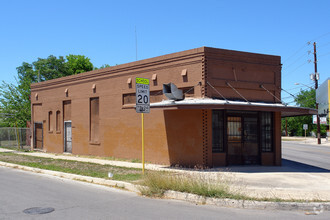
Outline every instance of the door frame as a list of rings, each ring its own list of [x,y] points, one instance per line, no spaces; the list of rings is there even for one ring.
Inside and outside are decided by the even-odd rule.
[[[228,139],[228,117],[240,117],[241,119],[241,150],[242,164],[240,165],[245,165],[243,159],[243,149],[245,140],[244,133],[245,127],[244,129],[245,118],[253,115],[257,120],[257,130],[258,138],[257,136],[258,152],[258,160],[256,165],[261,164],[261,147],[260,140],[261,136],[260,125],[260,112],[256,111],[251,111],[251,113],[256,113],[254,114],[245,113],[245,111],[239,112],[233,112],[225,111],[224,118],[225,128],[224,126],[225,138],[224,138],[226,157],[226,164],[229,165],[229,157],[228,150],[229,152]]]
[[[64,130],[63,134],[63,138],[64,142],[62,143],[64,143],[63,148],[64,146],[63,151],[63,152],[68,153],[72,153],[72,121],[70,120],[66,121],[64,121],[63,126],[63,132]],[[66,133],[67,135],[66,128],[66,123],[70,123],[71,125],[71,152],[66,151],[67,147],[66,146],[67,141],[66,143]]]
[[[34,122],[33,125],[33,149],[38,149],[42,150],[43,148],[43,144],[44,142],[43,138],[44,140],[43,133],[43,122]],[[42,139],[42,144],[41,148],[36,148],[36,124],[40,124],[41,125],[42,133],[41,137]]]

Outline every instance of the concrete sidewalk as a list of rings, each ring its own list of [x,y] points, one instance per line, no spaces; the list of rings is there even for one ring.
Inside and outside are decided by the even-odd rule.
[[[282,136],[282,141],[288,141],[292,143],[303,144],[314,145],[318,145],[318,139],[314,137],[296,137],[286,136]],[[321,144],[320,146],[330,147],[330,138],[328,138],[328,140],[325,138],[321,138]]]
[[[290,199],[313,200],[319,200],[330,201],[330,171],[324,169],[308,170],[296,168],[292,168],[292,164],[284,161],[283,166],[279,167],[251,166],[237,166],[233,167],[217,168],[205,170],[182,169],[172,168],[166,166],[151,164],[146,164],[146,169],[162,171],[177,172],[189,174],[193,176],[201,176],[220,181],[225,179],[231,183],[233,191],[243,192],[246,195],[259,198],[273,198]],[[68,154],[55,154],[40,152],[21,152],[0,148],[0,152],[12,152],[23,155],[59,159],[69,160],[102,164],[106,164],[116,166],[136,168],[142,168],[142,164],[123,161],[117,161],[72,155]]]

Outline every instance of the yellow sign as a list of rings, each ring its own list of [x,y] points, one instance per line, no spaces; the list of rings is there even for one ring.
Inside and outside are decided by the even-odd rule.
[[[136,83],[138,84],[142,84],[149,85],[149,79],[143,78],[136,78]]]

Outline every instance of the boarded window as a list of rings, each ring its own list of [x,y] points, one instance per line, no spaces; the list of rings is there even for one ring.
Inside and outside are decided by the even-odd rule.
[[[71,102],[69,99],[68,101],[64,101],[63,104],[63,117],[64,121],[70,121],[71,119]]]
[[[272,113],[270,112],[261,112],[261,146],[262,152],[272,152],[273,150],[273,120]]]
[[[224,125],[223,116],[223,111],[219,110],[213,110],[212,115],[212,152],[215,153],[223,152],[224,150],[224,145],[223,136],[224,128],[223,123]]]
[[[95,143],[99,142],[99,98],[91,98],[90,101],[90,141]]]
[[[51,131],[49,132],[53,131],[53,116],[52,118],[53,114],[52,111],[49,111],[48,116],[48,131]]]
[[[60,124],[61,120],[60,115],[60,111],[56,111],[56,131],[60,131],[60,127],[61,125]]]

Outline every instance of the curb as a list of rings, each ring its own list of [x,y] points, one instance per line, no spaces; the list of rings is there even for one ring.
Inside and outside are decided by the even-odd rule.
[[[174,191],[169,190],[164,193],[163,198],[168,199],[172,199],[179,200],[202,205],[212,205],[222,207],[249,209],[276,210],[280,210],[291,211],[295,210],[308,211],[312,214],[318,214],[324,211],[330,211],[330,202],[305,202],[301,203],[297,202],[271,202],[263,201],[241,200],[228,199],[208,198],[194,194]],[[101,178],[91,177],[74,174],[65,173],[63,172],[46,170],[4,162],[0,162],[0,166],[8,167],[41,174],[49,175],[72,180],[86,182],[101,185],[127,190],[133,192],[141,194],[137,186],[133,184],[121,181],[110,180],[106,180]]]
[[[133,184],[121,181],[109,180],[104,179],[100,178],[84,176],[80,175],[67,173],[56,171],[47,170],[36,168],[25,166],[10,163],[2,162],[0,160],[0,166],[8,167],[36,173],[49,175],[58,177],[77,181],[81,181],[101,185],[117,188],[123,189],[137,193],[140,192],[137,187]]]
[[[318,214],[318,212],[330,211],[330,202],[306,202],[302,203],[296,202],[273,202],[261,201],[245,200],[223,199],[211,198],[207,198],[193,194],[173,191],[168,191],[164,193],[164,198],[181,200],[203,205],[212,205],[224,207],[238,208],[247,209],[252,209],[273,210],[277,210],[294,211],[292,210],[311,211],[316,213],[314,214]]]

